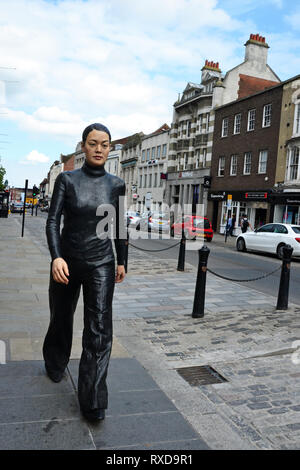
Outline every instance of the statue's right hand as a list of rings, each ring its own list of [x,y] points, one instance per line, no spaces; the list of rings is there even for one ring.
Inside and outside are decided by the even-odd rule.
[[[53,260],[52,265],[52,271],[53,279],[57,282],[59,283],[68,284],[69,282],[68,278],[65,276],[69,276],[69,273],[68,266],[66,262],[63,258],[57,258]]]

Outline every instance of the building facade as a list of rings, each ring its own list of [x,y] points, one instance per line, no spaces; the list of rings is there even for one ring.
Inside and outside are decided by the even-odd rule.
[[[212,151],[215,116],[215,109],[229,102],[249,95],[255,91],[262,90],[277,84],[281,81],[267,64],[267,54],[269,46],[265,43],[265,39],[258,35],[251,35],[245,46],[245,61],[229,71],[223,76],[218,63],[207,61],[202,69],[201,84],[188,83],[182,95],[174,105],[173,121],[171,126],[168,168],[168,177],[166,201],[169,205],[176,204],[190,204],[193,212],[198,204],[203,204],[205,214],[207,210],[207,196],[206,183],[211,171]]]
[[[274,221],[278,222],[300,224],[300,75],[283,82],[282,88],[282,95],[281,118],[278,148],[278,159],[276,171],[275,184],[273,191],[274,217]]]
[[[54,187],[55,181],[59,173],[61,173],[63,170],[63,163],[58,160],[56,160],[51,166],[48,175],[48,188],[47,199],[50,200],[51,200]]]
[[[282,84],[246,98],[240,99],[216,109],[215,114],[214,142],[213,146],[211,171],[212,177],[209,193],[208,215],[212,222],[213,229],[224,233],[228,215],[235,215],[237,221],[235,234],[239,233],[240,219],[246,214],[252,226],[256,228],[268,222],[273,220],[274,209],[271,194],[276,180],[277,154],[281,121],[282,91]]]
[[[137,192],[138,182],[138,177],[137,164],[139,160],[141,155],[142,139],[144,134],[141,132],[128,137],[126,142],[123,146],[121,154],[120,167],[120,176],[125,182],[126,186],[127,208],[135,207],[136,203],[136,198],[135,196]]]
[[[156,131],[142,138],[141,152],[138,164],[138,173],[137,177],[138,185],[136,194],[133,194],[133,198],[136,202],[135,209],[141,213],[145,210],[149,209],[154,210],[160,210],[164,201],[166,187],[167,159],[169,147],[169,140],[170,128],[166,123]]]

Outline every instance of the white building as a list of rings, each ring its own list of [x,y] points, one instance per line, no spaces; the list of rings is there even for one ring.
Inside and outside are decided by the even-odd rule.
[[[63,170],[63,165],[60,161],[56,160],[51,166],[48,175],[48,184],[46,188],[47,192],[48,200],[51,200],[52,195],[54,187],[55,181],[59,173],[60,174]]]
[[[166,201],[169,205],[178,204],[191,204],[194,212],[197,204],[204,204],[204,212],[206,212],[207,204],[207,181],[210,174],[214,125],[214,109],[218,106],[252,94],[269,87],[278,84],[280,80],[267,63],[267,53],[269,47],[261,36],[251,34],[245,45],[246,49],[244,62],[230,70],[223,76],[218,63],[206,61],[202,71],[201,84],[188,83],[182,95],[174,104],[173,120],[170,135],[170,145],[168,167],[168,179],[166,195]]]
[[[142,138],[141,152],[138,164],[138,186],[135,194],[133,194],[133,198],[136,202],[136,209],[142,213],[145,209],[159,210],[164,200],[166,187],[167,161],[169,146],[170,127],[166,124],[165,124],[154,132]]]
[[[137,162],[139,161],[141,153],[142,139],[144,134],[141,132],[126,138],[126,142],[124,144],[121,152],[120,169],[120,177],[125,181],[126,187],[127,207],[134,207],[136,200],[135,196],[137,191],[138,183]]]

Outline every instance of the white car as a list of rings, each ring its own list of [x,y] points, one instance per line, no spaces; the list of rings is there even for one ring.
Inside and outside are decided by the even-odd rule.
[[[125,214],[125,223],[128,225],[132,227],[136,227],[138,230],[139,228],[141,217],[138,212],[132,211],[127,211]]]
[[[284,245],[289,245],[293,248],[293,252],[292,256],[300,256],[300,226],[291,224],[275,223],[269,223],[253,231],[246,232],[239,235],[236,242],[236,247],[238,251],[246,251],[248,250],[259,251],[276,254],[281,260],[283,253],[282,249]]]

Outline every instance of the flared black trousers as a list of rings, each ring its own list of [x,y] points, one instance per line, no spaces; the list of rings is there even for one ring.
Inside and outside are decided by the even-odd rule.
[[[52,262],[50,270],[49,296],[50,318],[50,324],[44,341],[43,352],[46,368],[50,371],[63,372],[67,366],[71,352],[73,332],[73,319],[82,284],[83,290],[84,314],[84,326],[82,340],[82,352],[79,365],[78,386],[78,397],[80,408],[84,411],[89,411],[98,408],[106,409],[108,400],[106,379],[112,345],[112,304],[115,281],[115,265],[113,261],[101,265],[91,262],[84,262],[65,258],[69,269],[69,285],[58,283],[52,277]]]

